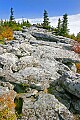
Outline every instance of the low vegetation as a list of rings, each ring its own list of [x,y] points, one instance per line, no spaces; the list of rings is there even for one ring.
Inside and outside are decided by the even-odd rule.
[[[22,116],[22,112],[23,100],[22,98],[18,97],[18,94],[14,101],[16,105],[15,110],[17,118],[19,118],[19,120]]]
[[[10,18],[8,21],[6,19],[5,21],[1,20],[0,23],[0,43],[3,44],[4,44],[5,40],[12,40],[13,38],[13,31],[20,31],[22,28],[22,26],[30,27],[31,25],[28,20],[26,21],[22,20],[22,23],[16,22],[13,14],[14,13],[13,8],[11,8],[10,13],[11,13]]]
[[[23,21],[20,25],[20,23],[16,23],[16,21],[3,21],[5,22],[1,21],[0,22],[0,43],[3,43],[4,45],[5,39],[8,40],[13,40],[13,31],[20,31],[22,28],[22,26],[30,27],[31,25],[28,20],[27,21]]]
[[[15,120],[16,118],[16,116],[13,110],[15,109],[15,106],[13,98],[12,99],[13,94],[11,91],[10,94],[6,95],[8,94],[4,94],[4,95],[0,97],[0,120]],[[12,113],[12,111],[13,111],[13,112]]]
[[[0,29],[0,40],[4,42],[5,42],[5,38],[7,40],[12,40],[13,38],[13,32],[11,28],[7,26],[1,26]]]
[[[80,75],[80,63],[76,63],[77,73],[79,73]]]
[[[77,53],[80,54],[80,43],[76,41],[77,42],[74,42],[72,49],[73,50]]]

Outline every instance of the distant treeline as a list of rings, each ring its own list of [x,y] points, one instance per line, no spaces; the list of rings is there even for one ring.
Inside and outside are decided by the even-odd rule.
[[[63,19],[61,21],[60,17],[58,20],[58,24],[56,28],[50,26],[50,21],[49,20],[48,13],[45,9],[43,15],[43,23],[39,24],[38,22],[36,25],[36,26],[42,28],[47,29],[47,30],[52,32],[53,34],[63,36],[68,37],[72,39],[77,40],[79,43],[80,41],[80,33],[76,34],[78,35],[76,36],[73,34],[69,34],[68,23],[68,15],[66,13],[63,15]],[[0,25],[0,40],[2,40],[6,37],[9,41],[10,39],[11,41],[13,32],[11,31],[19,30],[17,31],[22,30],[20,29],[24,26],[29,27],[31,26],[31,23],[27,20],[28,21],[24,21],[23,18],[21,24],[20,22],[16,22],[15,20],[13,8],[11,8],[10,11],[10,16],[9,20],[5,20],[4,22],[1,18]]]

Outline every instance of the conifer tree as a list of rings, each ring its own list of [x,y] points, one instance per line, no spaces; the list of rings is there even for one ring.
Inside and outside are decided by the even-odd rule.
[[[48,24],[50,24],[47,11],[45,9],[44,11],[44,17],[43,24],[43,28],[47,28],[46,29],[50,28],[50,25]]]
[[[26,27],[30,27],[31,25],[29,21],[28,20],[26,21],[22,20],[21,27],[26,26]]]
[[[13,8],[11,6],[10,13],[10,21],[14,21],[14,17],[13,12],[14,14]]]
[[[61,19],[59,17],[58,22],[58,24],[56,33],[57,35],[61,35],[61,26],[62,28],[61,23]]]
[[[5,25],[4,24],[3,20],[1,18],[0,25],[1,26]]]
[[[7,26],[8,24],[7,25],[8,21],[6,19],[4,22],[4,26]]]
[[[22,26],[26,26],[26,20],[25,22],[23,18],[22,22]]]
[[[65,14],[63,16],[62,26],[61,33],[63,36],[67,36],[69,31],[68,26],[68,17],[67,16],[69,15]]]
[[[29,27],[32,25],[30,23],[27,19],[27,25],[25,26]]]

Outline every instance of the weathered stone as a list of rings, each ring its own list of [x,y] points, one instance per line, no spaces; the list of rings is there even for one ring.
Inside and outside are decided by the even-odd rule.
[[[23,116],[30,118],[28,119],[32,118],[32,114],[34,118],[35,117],[37,118],[35,119],[42,120],[44,119],[49,120],[53,120],[51,119],[56,120],[61,120],[59,119],[69,120],[73,120],[73,116],[66,107],[57,100],[53,95],[47,94],[42,94],[42,93],[38,96],[38,100],[37,101],[29,98],[29,99],[24,98],[23,102],[23,106],[22,110]]]
[[[6,49],[3,48],[3,45],[0,45],[0,54],[2,54],[6,52]]]
[[[14,88],[14,86],[8,82],[4,82],[0,81],[0,86],[7,87],[8,87],[9,90],[13,90]]]
[[[65,72],[61,77],[59,80],[59,82],[65,90],[66,90],[72,94],[80,98],[80,76],[78,76],[78,77],[73,74],[75,73],[69,72]]]
[[[32,56],[24,56],[26,57],[21,57],[18,63],[17,62],[18,66],[17,64],[19,70],[24,68],[27,67],[38,67],[39,65],[39,61],[35,58]]]

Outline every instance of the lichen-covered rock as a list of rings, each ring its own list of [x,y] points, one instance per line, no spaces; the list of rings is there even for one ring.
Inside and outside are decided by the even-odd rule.
[[[0,81],[0,86],[7,87],[8,87],[9,90],[13,90],[14,89],[14,85],[13,85],[8,82],[6,82]]]
[[[18,60],[17,56],[13,55],[15,54],[9,53],[5,53],[1,55],[0,56],[0,66],[2,69],[1,74],[5,74],[9,72],[12,72],[12,66],[14,66]]]
[[[39,64],[39,60],[38,60],[32,56],[24,56],[26,57],[21,57],[18,63],[17,64],[18,69],[20,70],[27,67],[36,67],[41,66]]]
[[[59,82],[65,90],[66,90],[72,94],[80,98],[80,75],[78,76],[74,76],[76,75],[71,72],[65,72],[61,77],[60,79],[59,77]]]
[[[22,112],[24,117],[25,115],[25,118],[29,120],[33,118],[35,118],[35,120],[44,120],[42,119],[47,120],[53,120],[51,119],[56,120],[62,120],[60,119],[69,120],[74,120],[74,118],[72,114],[67,108],[56,99],[55,96],[48,94],[40,93],[37,99],[38,100],[34,100],[29,98],[24,98],[23,101],[23,105]]]

